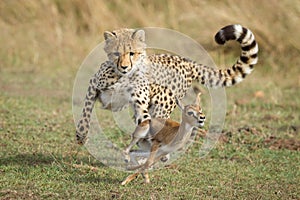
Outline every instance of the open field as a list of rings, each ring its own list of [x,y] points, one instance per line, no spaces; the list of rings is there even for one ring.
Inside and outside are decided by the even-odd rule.
[[[300,17],[300,3],[296,1],[236,1],[157,1],[109,1],[99,0],[81,1],[35,0],[29,1],[1,0],[0,5],[0,134],[0,199],[300,199],[300,57],[299,23]],[[198,153],[201,143],[194,143],[181,158],[165,168],[150,173],[152,184],[146,185],[139,179],[124,187],[119,184],[128,174],[108,167],[93,158],[84,147],[78,146],[75,142],[75,128],[72,113],[72,89],[76,73],[82,61],[95,46],[103,40],[102,31],[116,29],[122,27],[135,27],[156,26],[174,29],[188,35],[203,45],[214,60],[221,67],[232,64],[238,54],[237,46],[233,44],[223,47],[217,46],[213,40],[214,33],[222,26],[233,23],[239,23],[253,30],[260,47],[259,61],[254,72],[242,83],[234,87],[226,89],[227,101],[227,111],[224,132],[217,145],[207,157],[200,159]],[[201,141],[203,136],[197,136],[197,141]]]

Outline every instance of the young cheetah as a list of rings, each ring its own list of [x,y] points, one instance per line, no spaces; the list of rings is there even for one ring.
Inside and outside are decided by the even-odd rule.
[[[181,99],[185,96],[187,90],[191,87],[192,81],[197,81],[207,87],[226,87],[234,85],[242,81],[247,75],[251,73],[258,59],[258,46],[255,40],[254,36],[250,30],[239,25],[230,25],[221,29],[215,36],[215,41],[219,44],[223,44],[229,40],[235,40],[239,42],[241,47],[241,55],[232,67],[225,69],[217,69],[197,63],[189,59],[174,55],[161,54],[155,55],[146,55],[146,48],[145,33],[143,30],[123,29],[104,33],[105,43],[104,49],[107,54],[108,58],[107,62],[102,63],[99,69],[91,79],[87,91],[81,117],[76,128],[76,136],[79,144],[83,144],[86,140],[94,104],[98,100],[102,103],[103,108],[118,111],[129,105],[133,106],[135,123],[143,130],[138,137],[145,137],[149,129],[149,124],[152,118],[161,118],[168,119],[170,114],[174,109],[176,105],[175,100],[175,96]]]

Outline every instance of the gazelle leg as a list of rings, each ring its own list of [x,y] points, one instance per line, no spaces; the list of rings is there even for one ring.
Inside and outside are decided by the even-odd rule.
[[[129,153],[130,159],[130,163],[133,166],[137,166],[142,164],[138,162],[137,158],[139,157],[144,158],[148,158],[150,153],[145,151],[139,150],[134,150]],[[130,164],[129,166],[128,170],[130,170]]]
[[[151,167],[155,162],[154,163],[156,156],[157,152],[159,148],[160,143],[153,143],[149,157],[146,162],[146,163],[141,166],[141,170],[143,170],[142,174],[144,178],[145,183],[150,183],[150,180],[148,171],[149,167]]]
[[[129,153],[131,149],[141,138],[145,138],[149,130],[150,125],[149,124],[149,120],[146,120],[138,125],[135,130],[132,134],[132,139],[129,145],[124,151],[125,157],[125,161],[128,162],[130,161],[130,158]]]
[[[137,178],[138,174],[142,173],[143,177],[144,175],[145,183],[150,183],[150,180],[148,172],[148,168],[152,165],[153,165],[154,161],[155,161],[157,152],[159,148],[160,144],[156,142],[154,142],[151,148],[151,152],[150,155],[145,164],[134,167],[131,169],[134,170],[140,168],[142,169],[133,174],[128,176],[122,183],[122,185],[124,185]],[[144,172],[141,172],[142,171]]]
[[[143,167],[144,170],[148,170],[148,168],[152,166],[155,162],[155,161],[157,154],[160,144],[157,142],[153,142],[151,149],[151,151],[149,157]]]
[[[121,185],[125,185],[132,181],[133,180],[137,178],[140,173],[141,172],[136,172],[136,173],[129,175],[121,184]]]
[[[148,170],[144,170],[146,171],[142,173],[142,174],[144,178],[145,183],[150,183],[150,180]]]
[[[137,143],[140,138],[135,137],[134,139],[134,135],[133,138],[130,143],[127,147],[123,152],[125,157],[125,162],[128,162],[126,163],[130,162],[130,157],[129,153],[132,147]]]

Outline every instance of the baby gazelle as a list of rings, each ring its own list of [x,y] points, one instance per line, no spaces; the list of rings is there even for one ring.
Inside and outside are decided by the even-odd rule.
[[[139,169],[136,173],[128,176],[121,184],[124,185],[135,179],[141,172],[144,175],[146,184],[150,182],[148,174],[148,169],[159,160],[163,157],[170,153],[174,152],[184,147],[190,138],[192,131],[193,127],[201,127],[204,125],[205,117],[200,106],[200,92],[194,104],[188,105],[183,107],[178,99],[175,100],[182,113],[182,119],[181,123],[179,123],[170,119],[162,119],[156,118],[151,120],[150,128],[147,134],[149,141],[151,145],[150,154],[147,160],[144,164],[131,167],[130,170],[134,170]],[[137,127],[132,136],[136,135],[136,131],[140,131]],[[159,130],[156,128],[160,126]],[[135,138],[131,139],[134,140]],[[160,125],[163,124],[163,126]]]

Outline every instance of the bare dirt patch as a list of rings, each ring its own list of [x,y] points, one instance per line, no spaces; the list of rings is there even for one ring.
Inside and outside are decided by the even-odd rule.
[[[277,138],[273,136],[269,137],[270,138],[265,139],[264,144],[270,149],[278,150],[283,149],[293,150],[296,151],[300,151],[300,140],[292,138],[288,139],[285,139]]]

